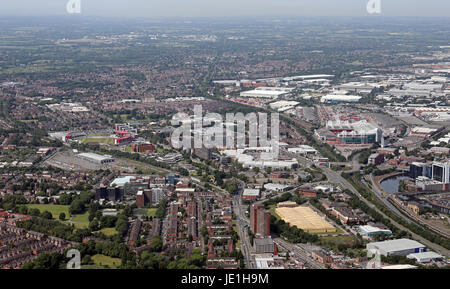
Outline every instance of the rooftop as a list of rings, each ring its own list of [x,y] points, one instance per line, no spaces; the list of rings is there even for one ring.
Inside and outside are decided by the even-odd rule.
[[[260,192],[260,190],[258,189],[245,189],[243,193],[244,196],[259,196]]]
[[[374,246],[379,249],[381,249],[388,252],[395,251],[405,250],[418,248],[425,247],[425,246],[418,242],[413,240],[407,239],[398,239],[394,240],[390,240],[379,242],[374,242],[367,244],[373,246]]]

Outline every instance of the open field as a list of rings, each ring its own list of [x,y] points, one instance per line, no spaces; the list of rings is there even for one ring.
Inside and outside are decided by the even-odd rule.
[[[104,228],[98,231],[99,232],[100,232],[106,235],[107,236],[112,236],[117,234],[117,230],[114,228]]]
[[[270,214],[274,216],[277,220],[281,219],[279,215],[277,214],[275,210],[276,210],[276,206],[278,205],[275,204],[273,204],[269,206],[269,210]]]
[[[89,216],[88,212],[78,215],[74,215],[70,216],[69,211],[69,206],[67,205],[42,204],[41,204],[27,204],[29,205],[25,205],[30,209],[32,208],[37,209],[39,209],[41,213],[45,211],[49,211],[52,215],[54,219],[59,220],[59,216],[61,212],[66,214],[66,221],[64,222],[68,222],[69,218],[71,218],[72,223],[74,223],[75,227],[78,228],[87,228],[89,224],[88,216]]]
[[[86,213],[79,215],[73,215],[71,218],[72,222],[75,224],[75,228],[87,228],[89,224],[89,220],[88,219],[89,215],[87,211]]]
[[[69,206],[67,205],[62,205],[44,204],[30,204],[26,205],[28,209],[38,209],[42,214],[45,210],[51,213],[54,219],[59,219],[60,212],[61,213],[65,213],[66,217],[66,219],[69,218]]]
[[[151,208],[147,210],[147,216],[155,217],[155,216],[157,209],[158,208]]]
[[[97,142],[101,144],[114,144],[114,139],[109,137],[88,137],[80,140],[81,143],[85,144],[91,142]]]
[[[107,266],[110,268],[115,268],[121,265],[121,260],[118,258],[114,258],[107,256],[99,254],[92,256],[92,260],[94,261],[95,265],[100,266]]]

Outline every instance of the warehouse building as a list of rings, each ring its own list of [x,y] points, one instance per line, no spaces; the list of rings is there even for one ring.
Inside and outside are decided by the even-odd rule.
[[[321,100],[322,103],[333,103],[335,104],[343,102],[351,103],[352,102],[359,102],[362,97],[354,95],[338,95],[330,94],[322,97]]]
[[[287,150],[288,152],[297,154],[304,155],[317,154],[317,150],[310,146],[306,145],[300,145],[300,146],[293,148],[288,148]]]
[[[373,242],[366,245],[367,250],[384,256],[397,255],[407,256],[409,254],[417,253],[426,252],[427,248],[419,242],[413,240],[407,239],[398,239],[394,240],[391,240],[379,242]]]
[[[429,263],[433,261],[439,261],[444,259],[444,257],[443,256],[431,251],[427,252],[415,253],[407,255],[407,258],[411,259],[415,259],[417,263]]]
[[[290,185],[281,184],[277,183],[268,183],[264,185],[264,188],[269,191],[282,192],[286,191],[292,188],[292,186]]]
[[[265,87],[260,87],[262,88],[257,88],[254,90],[242,92],[240,94],[241,97],[258,98],[267,98],[276,99],[286,95],[290,93],[293,89],[294,88],[290,88],[272,87],[271,88]]]
[[[256,199],[260,197],[260,190],[258,189],[245,189],[243,192],[243,198],[246,199],[250,200],[252,199]]]
[[[358,228],[362,236],[367,237],[372,237],[372,236],[381,234],[392,235],[392,231],[387,229],[383,229],[376,227],[368,225],[363,225]]]
[[[105,164],[110,163],[115,161],[111,156],[107,155],[101,155],[93,153],[81,153],[77,156],[85,160],[100,164]]]
[[[406,264],[398,264],[396,265],[389,265],[381,267],[380,269],[394,270],[401,269],[399,270],[404,270],[417,269],[417,266]]]

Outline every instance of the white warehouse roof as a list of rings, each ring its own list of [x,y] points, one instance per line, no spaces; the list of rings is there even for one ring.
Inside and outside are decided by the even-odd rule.
[[[243,193],[243,196],[258,197],[260,194],[260,190],[258,189],[245,189]]]
[[[101,155],[93,153],[79,153],[78,156],[90,159],[97,161],[102,161],[111,159],[111,156],[109,155]]]
[[[283,191],[291,187],[290,185],[279,184],[275,183],[267,183],[269,184],[265,184],[264,187],[265,189],[273,191]]]
[[[381,267],[381,269],[416,269],[417,267],[417,266],[406,264],[400,264],[396,265],[390,265]]]
[[[330,95],[326,95],[321,98],[321,102],[329,102],[333,101],[344,102],[358,102],[362,97],[354,95],[340,95],[328,94]]]
[[[391,230],[383,229],[376,227],[368,225],[363,225],[358,227],[361,233],[367,235],[381,233],[392,234],[392,232]]]
[[[397,239],[395,240],[390,240],[379,242],[373,242],[368,244],[368,247],[380,249],[386,252],[393,252],[405,250],[410,250],[418,248],[422,248],[426,247],[422,244],[416,241],[408,239]]]
[[[407,258],[412,259],[416,259],[418,262],[423,263],[429,262],[436,259],[443,259],[443,256],[434,252],[430,251],[428,252],[413,253],[408,255],[407,254]]]
[[[280,91],[276,91],[258,90],[253,90],[249,91],[241,92],[240,95],[242,97],[246,97],[265,98],[275,98],[279,97],[279,96],[287,93],[288,92]]]

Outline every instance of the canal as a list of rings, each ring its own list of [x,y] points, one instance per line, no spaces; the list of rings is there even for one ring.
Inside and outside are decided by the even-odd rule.
[[[399,176],[395,177],[389,178],[381,182],[380,184],[384,191],[385,191],[390,194],[395,194],[399,192],[399,186],[401,181],[408,178],[409,177],[403,176]]]
[[[373,192],[382,202],[396,214],[409,223],[413,223],[414,222],[403,214],[385,198],[375,190],[371,189],[368,184],[364,178],[361,178],[361,181],[365,184],[367,188]],[[400,181],[400,179],[399,179],[397,183],[397,191],[398,193],[398,188]],[[395,184],[393,184],[392,183],[391,188],[395,188]],[[403,176],[398,176],[400,177],[394,177],[395,179],[397,178],[401,178]],[[387,178],[386,182],[388,180]]]

